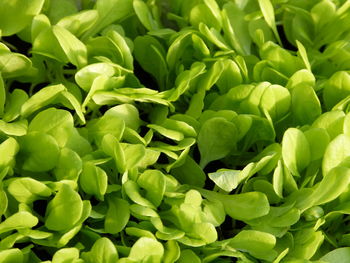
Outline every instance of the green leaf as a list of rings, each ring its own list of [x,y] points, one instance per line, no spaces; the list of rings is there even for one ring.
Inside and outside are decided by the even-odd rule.
[[[175,85],[176,85],[175,89],[170,90],[165,92],[169,92],[169,96],[165,96],[170,102],[178,100],[181,95],[185,93],[190,89],[191,85],[192,82],[205,72],[205,64],[201,62],[194,62],[191,67],[190,70],[186,70],[180,73],[177,77],[175,81]]]
[[[12,78],[26,75],[31,72],[30,71],[32,68],[32,63],[30,59],[23,55],[19,53],[8,52],[0,51],[0,71],[3,78]]]
[[[116,234],[122,231],[125,227],[129,220],[130,216],[129,206],[128,202],[123,199],[118,198],[114,196],[108,196],[107,200],[108,202],[108,208],[104,224],[104,228],[107,233]]]
[[[139,112],[137,108],[134,105],[130,104],[124,104],[116,106],[115,106],[106,111],[105,114],[107,116],[114,116],[118,117],[123,120],[124,120],[126,127],[128,127],[136,131],[138,130],[142,122],[140,118],[139,117]]]
[[[226,215],[225,212],[224,207],[222,203],[218,201],[212,201],[204,200],[203,203],[204,206],[203,210],[204,216],[203,214],[204,221],[208,222],[215,226],[216,227],[221,225],[225,220]]]
[[[343,129],[344,129],[344,133],[347,133],[345,132],[347,128],[344,124],[345,115],[343,111],[338,110],[334,110],[332,111],[323,113],[320,117],[316,119],[312,125],[313,128],[321,128],[325,129],[330,137],[331,140],[338,136],[339,134],[343,133]]]
[[[163,173],[159,171],[155,170],[147,170],[141,174],[138,178],[137,182],[139,186],[146,190],[146,198],[152,202],[156,207],[160,205],[161,201],[162,201],[165,190],[165,177]]]
[[[86,47],[82,42],[66,29],[57,25],[56,25],[52,27],[52,29],[53,33],[57,39],[61,47],[66,55],[68,59],[71,63],[79,68],[81,68],[87,64],[87,51]]]
[[[290,251],[290,255],[293,255],[294,258],[306,259],[310,259],[316,252],[319,247],[322,243],[324,239],[324,234],[320,231],[316,231],[311,228],[307,228],[305,229],[299,230],[294,236],[294,246],[292,250]]]
[[[189,249],[184,249],[186,250],[182,250],[180,256],[179,260],[176,262],[182,263],[191,262],[196,263],[200,263],[201,261],[199,257],[191,250]]]
[[[76,261],[79,259],[79,251],[77,248],[73,247],[71,248],[63,248],[59,250],[56,252],[55,253],[52,258],[52,263],[59,263],[72,262],[76,262],[78,263],[80,261]]]
[[[221,21],[220,10],[216,2],[214,1],[207,1],[209,0],[205,1],[204,0],[205,4],[199,4],[195,6],[191,9],[190,16],[190,23],[197,28],[200,23],[203,23],[218,30],[220,30],[221,26]]]
[[[10,248],[12,249],[8,249],[0,251],[0,258],[1,262],[6,263],[22,263],[24,262],[24,258],[23,254],[21,250],[17,248]]]
[[[20,115],[20,111],[22,106],[28,98],[28,96],[26,92],[22,90],[16,89],[5,98],[7,102],[5,106],[5,112],[3,116],[3,120],[7,122],[13,121],[14,120]]]
[[[239,8],[237,3],[233,2],[227,2],[223,7],[222,15],[223,19],[223,27],[225,34],[229,40],[231,44],[238,53],[243,55],[250,54],[251,50],[251,40],[248,33],[248,26],[247,22],[244,18],[245,12]]]
[[[151,128],[163,136],[176,141],[180,141],[184,139],[184,135],[182,132],[170,129],[167,128],[159,125],[154,124],[150,124],[146,126],[150,128]]]
[[[113,41],[114,45],[116,45],[120,51],[122,56],[122,65],[126,67],[126,69],[134,70],[133,69],[133,57],[131,53],[131,46],[130,48],[127,39],[120,34],[115,30],[112,30],[107,33],[107,36]]]
[[[24,0],[16,0],[9,2],[2,2],[0,5],[0,28],[2,36],[9,36],[17,33],[23,29],[29,24],[30,24],[32,19],[35,15],[39,14],[42,8],[45,1],[43,0],[36,0],[32,1]]]
[[[215,228],[211,223],[204,222],[200,223],[194,224],[190,235],[196,238],[197,239],[202,239],[205,244],[209,244],[214,242],[217,240],[218,236],[218,235]],[[179,241],[181,242],[181,238]]]
[[[330,263],[345,263],[349,261],[350,259],[350,248],[348,247],[341,247],[343,248],[338,248],[331,251],[326,254],[320,258],[320,261]]]
[[[209,28],[208,26],[201,22],[199,25],[199,31],[211,42],[218,47],[223,50],[230,50],[229,46],[226,42],[225,40],[215,28]]]
[[[166,60],[169,67],[169,69],[174,69],[176,65],[181,56],[182,56],[186,46],[189,45],[191,38],[190,39],[192,31],[185,31],[179,33],[176,38],[171,44],[166,55]]]
[[[229,192],[236,188],[237,186],[240,182],[241,177],[239,175],[241,171],[237,170],[236,170],[221,169],[213,173],[209,173],[208,175],[210,179],[214,181],[217,186],[226,191]]]
[[[350,74],[344,71],[338,71],[329,78],[324,84],[323,95],[323,99],[328,110],[329,110],[344,98],[350,95],[350,91],[349,87],[350,83]]]
[[[312,19],[315,24],[315,31],[320,33],[324,26],[331,22],[335,15],[336,11],[336,5],[330,1],[324,0],[326,1],[321,1],[313,6],[310,12]]]
[[[154,239],[149,238],[145,237],[141,237],[141,238],[137,240],[135,244],[132,247],[128,258],[137,262],[147,262],[160,263],[162,258],[164,254],[164,248],[161,243]]]
[[[163,260],[164,263],[171,263],[175,262],[179,259],[180,255],[180,248],[177,242],[173,240],[170,240],[165,243],[165,248]]]
[[[227,92],[233,87],[242,83],[242,78],[241,71],[238,65],[232,60],[224,60],[223,62],[222,60],[223,66],[223,70],[221,74],[216,75],[217,79],[216,84],[222,93],[226,93]]]
[[[83,35],[83,39],[87,38],[94,35],[99,32],[104,28],[109,25],[122,20],[128,16],[131,13],[133,8],[131,0],[103,0],[96,2],[95,8],[98,12],[98,18],[95,23],[90,30],[89,30]]]
[[[205,182],[206,176],[205,174],[199,165],[189,156],[185,157],[185,161],[181,166],[173,168],[170,173],[180,182],[184,184],[195,185],[193,186],[203,187]]]
[[[289,79],[286,86],[287,89],[291,90],[299,85],[307,85],[313,87],[315,86],[315,77],[310,71],[305,69],[301,69],[293,74]]]
[[[55,196],[48,204],[46,211],[46,216],[45,225],[49,230],[58,231],[62,231],[70,229],[78,222],[82,215],[83,209],[83,203],[79,194],[69,185],[63,183]]]
[[[291,97],[289,91],[281,86],[277,85],[272,85],[267,88],[266,89],[263,94],[260,101],[260,105],[263,109],[267,111],[272,119],[273,120],[279,120],[282,118],[289,112],[291,104]]]
[[[137,167],[140,162],[141,162],[145,155],[145,148],[143,145],[139,144],[127,144],[124,148],[125,163],[125,167],[126,169],[130,169],[134,167]]]
[[[311,86],[307,85],[299,85],[291,90],[292,102],[292,106],[291,108],[293,116],[297,124],[303,125],[307,124],[311,124],[315,119],[321,115],[321,107],[320,102],[314,90]]]
[[[143,198],[139,192],[139,188],[137,184],[133,181],[131,180],[126,181],[123,185],[125,192],[132,201],[142,206],[153,208],[155,208],[153,204],[149,201],[147,199]]]
[[[36,217],[30,213],[25,211],[23,211],[15,213],[7,218],[2,222],[0,224],[0,233],[3,233],[14,230],[19,230],[24,229],[31,228],[37,225],[39,221],[37,217]]]
[[[273,176],[272,182],[275,193],[280,197],[284,196],[283,195],[283,175],[284,177],[283,170],[284,170],[283,167],[281,160],[279,160],[277,166],[274,171]]]
[[[166,84],[166,78],[168,74],[168,68],[167,63],[165,59],[165,55],[166,53],[163,47],[156,38],[146,35],[144,36],[138,36],[134,41],[134,54],[136,59],[144,70],[149,73],[156,78],[157,82],[162,90],[164,89]],[[144,46],[149,46],[149,49],[145,49]],[[148,59],[152,57],[152,60]]]
[[[7,210],[8,206],[8,198],[6,192],[2,189],[0,189],[0,214],[1,216],[4,215]]]
[[[202,126],[198,136],[198,145],[201,156],[201,160],[200,165],[202,168],[206,166],[211,161],[220,159],[226,156],[235,147],[237,139],[237,130],[236,126],[232,123],[220,117],[216,117],[206,121]]]
[[[121,173],[124,173],[126,168],[125,157],[124,151],[121,145],[118,141],[116,137],[110,134],[106,134],[103,138],[101,143],[101,147],[104,152],[108,155],[114,158],[117,170]]]
[[[38,181],[28,177],[26,178],[17,178],[10,182],[9,186],[8,187],[8,191],[17,201],[25,203],[31,203],[36,200],[48,197],[50,196],[52,192],[51,189],[44,184]]]
[[[293,128],[289,128],[284,134],[282,142],[282,155],[285,165],[294,176],[299,176],[302,171],[309,165],[310,161],[310,147],[308,142],[304,134],[299,129]]]
[[[276,237],[268,233],[252,230],[243,230],[236,235],[236,236],[231,239],[230,240],[229,244],[233,247],[239,250],[246,251],[247,251],[253,255],[260,255],[269,251],[273,249],[276,243]]]
[[[304,64],[305,64],[306,69],[311,72],[311,66],[308,58],[306,49],[305,48],[302,43],[300,43],[297,39],[296,42],[298,49],[298,54],[301,58],[302,59]]]
[[[347,191],[347,186],[350,181],[350,169],[346,167],[340,166],[333,168],[330,172],[326,174],[322,180],[318,185],[312,195],[313,199],[314,197],[313,205],[319,205],[330,202],[336,198],[340,195],[345,191]]]
[[[57,23],[58,20],[66,16],[68,16],[77,12],[78,10],[78,4],[76,1],[72,0],[52,0],[48,3],[50,4],[46,3],[45,8],[47,9],[46,12],[52,23]]]
[[[269,26],[272,30],[278,42],[282,45],[282,43],[278,33],[275,21],[275,15],[273,6],[270,0],[258,0],[260,8],[264,17],[264,18]]]
[[[5,134],[9,136],[22,136],[26,134],[28,125],[26,120],[22,120],[10,123],[7,123],[1,120],[0,121],[0,132]]]
[[[55,136],[56,132],[59,128],[60,126],[64,126],[66,128],[72,128],[74,124],[73,118],[69,112],[67,111],[54,108],[49,108],[37,114],[32,120],[28,128],[30,133],[31,132],[41,132],[50,134],[54,136]]]
[[[226,212],[229,216],[235,219],[243,221],[249,220],[263,216],[267,214],[270,209],[269,205],[268,200],[265,194],[258,192],[251,192],[239,194],[229,195],[225,195],[210,191],[202,189],[197,190],[205,197],[210,200],[216,201],[220,201],[223,205]]]
[[[98,18],[98,14],[97,10],[83,10],[79,12],[68,16],[64,17],[58,21],[57,25],[66,29],[76,36],[79,37],[84,33],[91,28]]]
[[[40,14],[33,19],[32,28],[33,49],[33,53],[37,55],[41,55],[53,59],[58,62],[64,64],[68,63],[68,59],[65,53],[58,40],[54,34],[49,20],[44,14]]]
[[[320,128],[312,128],[304,132],[304,134],[309,144],[310,148],[310,161],[313,161],[321,159],[324,155],[326,148],[329,144],[330,140],[328,133],[324,129]]]
[[[5,104],[6,100],[6,92],[4,82],[2,77],[0,73],[0,116],[2,117],[4,113]]]
[[[60,150],[55,139],[51,136],[44,133],[38,132],[31,132],[24,136],[19,139],[20,148],[19,157],[21,161],[23,169],[28,171],[39,172],[48,171],[54,168],[58,161]]]
[[[78,154],[70,149],[68,148],[65,148],[61,149],[57,164],[53,171],[54,174],[57,180],[77,180],[80,173],[81,173],[82,169],[82,161]]]
[[[240,106],[241,111],[259,116],[261,115],[260,106],[259,108],[261,100],[264,93],[270,85],[270,83],[266,82],[261,82],[255,87],[249,95],[248,98],[241,103]]]
[[[102,237],[97,240],[93,245],[90,251],[82,254],[82,258],[88,263],[114,263],[119,259],[117,250],[115,246],[110,239],[106,238],[107,237]]]
[[[10,165],[14,165],[15,159],[14,159],[19,150],[19,145],[17,141],[13,138],[11,137],[1,143],[0,146],[0,156],[2,156],[0,159],[0,170],[4,169],[5,167]]]
[[[288,51],[275,43],[268,41],[261,47],[260,51],[260,55],[263,60],[263,63],[265,59],[268,64],[263,64],[264,69],[268,65],[273,67],[277,71],[276,74],[282,74],[286,77],[292,76],[295,72],[303,68],[304,68],[302,61],[300,58],[294,56]]]
[[[110,134],[114,135],[119,141],[121,139],[125,128],[125,123],[123,120],[116,116],[112,115],[105,115],[100,118],[96,120],[89,123],[87,127],[92,138],[94,138],[98,145],[106,134]]]
[[[79,181],[81,188],[85,193],[93,195],[99,200],[103,200],[104,198],[104,194],[106,193],[107,189],[108,181],[108,177],[105,171],[101,168],[97,166],[90,162],[85,162],[83,166],[82,172],[79,177]]]
[[[45,106],[48,105],[53,102],[56,97],[63,91],[65,90],[65,87],[61,84],[57,84],[59,85],[53,85],[43,88],[31,97],[22,105],[21,110],[21,116],[26,117],[27,117],[36,111]]]
[[[349,158],[350,154],[350,139],[349,135],[341,134],[331,141],[328,145],[325,151],[324,156],[322,163],[322,170],[323,176],[325,176],[335,167],[336,167]]]
[[[133,7],[137,16],[141,22],[145,27],[148,31],[157,30],[159,29],[159,27],[156,21],[153,19],[152,14],[149,9],[147,5],[147,4],[140,0],[136,0],[134,1],[133,2]]]
[[[103,63],[98,63],[90,64],[84,67],[78,71],[75,75],[75,80],[78,85],[83,89],[86,91],[89,91],[94,81],[98,76],[103,75],[107,77],[112,77],[115,73],[115,71],[112,65],[105,63],[101,62]]]

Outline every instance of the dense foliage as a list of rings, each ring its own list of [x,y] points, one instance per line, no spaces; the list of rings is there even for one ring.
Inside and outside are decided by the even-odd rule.
[[[350,262],[350,112],[350,1],[342,0],[24,0],[0,1],[0,263],[122,263],[277,262]]]

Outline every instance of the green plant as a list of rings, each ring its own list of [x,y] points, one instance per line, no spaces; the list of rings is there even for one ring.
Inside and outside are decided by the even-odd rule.
[[[8,263],[70,262],[81,263],[233,262],[323,262],[337,263],[350,261],[350,237],[348,224],[350,211],[350,114],[350,2],[346,0],[251,0],[239,1],[217,0],[13,0],[0,3],[0,261]]]

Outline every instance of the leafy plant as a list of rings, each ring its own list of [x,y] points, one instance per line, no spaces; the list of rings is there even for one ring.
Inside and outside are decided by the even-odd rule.
[[[279,0],[240,1],[218,0],[13,0],[0,2],[0,262],[33,263],[88,263],[259,262],[305,262],[330,263],[349,262],[350,163],[350,2],[346,0],[285,1]]]

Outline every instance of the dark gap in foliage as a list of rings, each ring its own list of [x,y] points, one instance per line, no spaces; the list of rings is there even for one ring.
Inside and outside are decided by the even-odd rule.
[[[63,70],[69,70],[73,69],[76,70],[76,66],[71,63],[68,63],[63,66]]]
[[[197,145],[193,147],[192,148],[192,157],[195,162],[198,163],[200,162],[200,153]]]
[[[47,250],[49,249],[46,247],[44,247],[40,245],[35,245],[32,249],[32,250],[40,259],[40,260],[44,261],[53,259],[52,258],[52,256]]]
[[[234,236],[233,227],[233,219],[231,217],[227,216],[226,215],[225,221],[221,224],[219,228],[220,230],[218,238],[220,240],[229,239],[227,238],[232,238]]]
[[[139,131],[138,132],[141,137],[144,137],[146,134],[150,129],[148,127],[144,126],[140,126]]]
[[[9,43],[8,47],[13,51],[19,53],[28,55],[29,51],[30,50],[32,45],[30,43],[26,42],[21,39],[16,35],[10,35],[12,36],[8,36],[2,37],[2,39],[3,41]]]
[[[226,238],[231,238],[233,237],[243,230],[244,230],[247,225],[247,224],[242,221],[238,220],[236,220],[232,219],[232,223],[231,226],[227,226],[226,231]]]
[[[99,204],[101,202],[98,200],[93,196],[89,198],[89,200],[92,206],[95,206]]]
[[[45,200],[37,200],[33,202],[33,210],[39,214],[39,215],[44,216],[45,216],[46,211],[47,201]]]
[[[215,186],[215,183],[207,176],[206,176],[204,188],[209,190],[213,190]]]
[[[169,162],[168,156],[163,153],[161,153],[158,159],[157,163],[160,164],[168,164]]]
[[[174,107],[175,106],[177,114],[178,113],[185,114],[188,108],[188,106],[190,103],[190,99],[191,99],[190,97],[182,96],[179,100],[173,103]]]
[[[22,242],[24,243],[15,243],[13,247],[14,248],[22,249],[29,245],[30,243],[29,244],[26,242]]]
[[[66,79],[70,79],[74,78],[74,74],[78,71],[77,70],[76,66],[70,63],[68,63],[63,66],[63,75]]]
[[[322,45],[319,49],[319,50],[322,54],[325,50],[327,46],[326,45]]]
[[[111,107],[107,105],[101,105],[103,106],[99,107],[99,110],[101,113],[102,116],[106,111],[110,109]]]
[[[18,89],[22,90],[26,92],[30,91],[31,83],[25,83],[17,81],[12,81],[9,87],[9,92],[11,93],[14,91],[12,90]]]
[[[279,35],[284,48],[285,48],[292,51],[297,51],[297,48],[288,41],[284,31],[283,25],[277,25],[277,30]]]
[[[161,141],[169,145],[176,146],[179,144],[175,141],[170,139],[163,136],[159,136],[161,137]]]
[[[76,111],[73,109],[68,108],[66,107],[62,107],[63,109],[67,111],[73,116],[75,115]]]
[[[234,258],[226,256],[222,256],[218,258],[223,260],[217,261],[215,262],[219,263],[227,263],[238,262],[238,259],[236,258]]]
[[[87,230],[83,228],[82,229],[74,238],[75,240],[75,238],[84,245],[84,251],[89,251],[93,245],[95,241],[88,233],[90,232],[90,233],[92,232]]]
[[[148,103],[134,102],[134,106],[138,108],[139,110],[139,118],[146,123],[154,124],[154,122],[150,116],[152,115],[152,111],[155,109],[153,108],[159,105]],[[142,126],[145,135],[149,130],[149,128],[145,127],[147,126]]]
[[[161,17],[160,17],[162,25],[164,25],[164,27],[172,29],[176,31],[179,31],[180,29],[176,22],[172,20],[168,19],[168,13],[171,12],[171,9],[169,5],[169,3],[170,2],[157,0],[156,3],[156,4],[159,8],[161,11]]]
[[[37,225],[34,227],[39,228],[45,226],[44,222],[40,221],[39,221]]]
[[[52,83],[46,82],[42,83],[40,83],[34,86],[31,91],[31,94],[35,94],[36,93],[42,89],[50,85],[52,85]]]
[[[226,167],[225,163],[224,163],[220,160],[215,160],[217,161],[212,161],[206,165],[205,169],[204,167],[204,172],[207,173],[216,172],[219,166],[220,167]]]
[[[153,76],[146,72],[136,60],[134,60],[134,74],[145,87],[156,90],[159,90],[158,84],[157,83]]]

